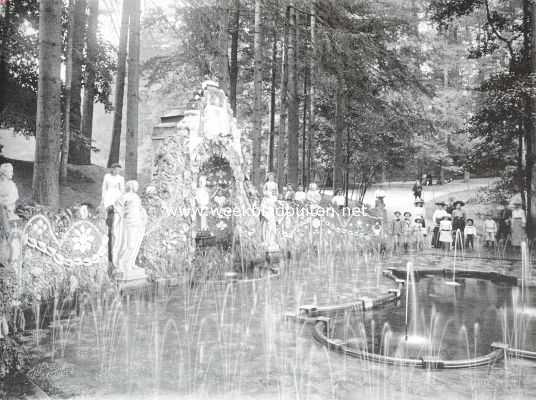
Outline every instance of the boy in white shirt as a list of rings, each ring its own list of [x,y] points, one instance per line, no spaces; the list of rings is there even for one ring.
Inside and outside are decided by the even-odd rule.
[[[464,227],[465,248],[469,248],[470,245],[472,251],[474,248],[474,238],[475,238],[477,234],[476,227],[475,228],[473,219],[469,218],[468,220],[467,218],[465,229]]]

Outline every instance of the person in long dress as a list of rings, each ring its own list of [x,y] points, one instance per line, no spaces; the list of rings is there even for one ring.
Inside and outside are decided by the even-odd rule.
[[[309,185],[309,189],[307,193],[307,201],[312,207],[316,207],[320,205],[321,199],[321,195],[318,189],[318,187],[316,183],[312,183]]]
[[[295,202],[299,203],[298,204],[302,205],[306,202],[307,196],[307,195],[302,185],[299,185],[294,197]]]
[[[268,251],[273,251],[277,250],[276,237],[276,207],[278,199],[278,186],[275,181],[275,177],[273,173],[268,173],[266,182],[263,187],[263,198],[261,202],[261,217],[262,239],[263,242]]]
[[[135,265],[136,259],[144,237],[147,219],[147,215],[141,203],[141,200],[137,193],[139,186],[138,182],[133,180],[126,183],[126,193],[120,197],[114,206],[115,217],[114,218],[113,243],[113,263],[117,270],[123,274],[123,278],[127,280],[139,278],[145,276],[145,270]]]
[[[111,166],[110,172],[104,175],[102,186],[102,198],[101,203],[106,213],[106,223],[108,227],[108,257],[110,264],[112,261],[112,254],[113,250],[112,247],[115,211],[114,213],[114,206],[125,191],[125,184],[123,176],[120,175],[121,169],[121,165],[116,163]]]
[[[526,234],[525,230],[526,224],[526,215],[519,200],[514,201],[511,219],[511,224],[512,246],[520,247],[522,242],[526,240]]]
[[[346,201],[345,203],[345,198],[343,195],[343,191],[339,189],[333,197],[331,201],[331,205],[336,209],[340,211],[344,208]]]
[[[448,215],[447,211],[445,209],[446,204],[443,202],[436,203],[437,208],[432,216],[432,220],[434,224],[433,232],[432,237],[432,246],[435,248],[439,248],[441,247],[439,238],[440,234],[440,224],[444,217]]]

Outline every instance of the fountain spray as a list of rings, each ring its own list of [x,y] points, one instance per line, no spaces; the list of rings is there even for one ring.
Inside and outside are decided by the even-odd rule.
[[[412,272],[413,266],[411,262],[408,262],[406,266],[406,294],[405,315],[405,339],[407,342],[408,338],[408,327],[409,323],[408,319],[409,315],[409,291],[410,279]]]

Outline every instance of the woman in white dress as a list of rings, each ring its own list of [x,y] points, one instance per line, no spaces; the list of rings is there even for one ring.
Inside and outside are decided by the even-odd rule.
[[[309,189],[307,193],[307,200],[313,208],[314,207],[318,207],[321,201],[321,195],[318,189],[318,187],[316,183],[311,183],[309,187]]]
[[[125,191],[125,182],[123,176],[120,175],[121,169],[121,164],[113,164],[110,173],[105,174],[103,181],[102,188],[102,204],[105,210],[108,210],[109,207],[113,207],[115,203],[121,196]]]
[[[526,240],[526,234],[525,230],[526,224],[526,215],[524,211],[520,200],[515,200],[513,206],[512,214],[511,219],[511,236],[512,246],[518,247],[521,246],[521,243]]]
[[[273,173],[268,173],[266,182],[263,187],[263,198],[261,202],[261,214],[262,240],[269,251],[275,250],[276,244],[276,208],[278,197],[278,186],[275,181],[275,177]]]
[[[120,175],[121,165],[116,163],[111,166],[111,171],[104,175],[102,187],[102,199],[101,203],[106,213],[106,223],[108,227],[108,256],[109,262],[112,262],[112,254],[113,250],[112,247],[114,223],[114,206],[115,204],[123,194],[125,190],[125,185],[123,176]]]

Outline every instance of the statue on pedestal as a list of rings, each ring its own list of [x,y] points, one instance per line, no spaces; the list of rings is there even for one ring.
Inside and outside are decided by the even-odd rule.
[[[12,257],[7,255],[12,253],[11,247],[10,249],[13,230],[12,229],[12,223],[20,218],[14,213],[16,203],[19,198],[18,190],[16,185],[13,181],[13,166],[9,163],[0,164],[0,263],[3,262],[8,263]]]
[[[276,240],[276,209],[278,198],[278,186],[275,181],[275,177],[273,173],[269,173],[267,176],[267,180],[263,187],[263,197],[260,209],[261,213],[262,239],[265,247],[268,252],[274,252],[280,250]]]
[[[147,214],[142,206],[140,198],[137,193],[139,186],[137,181],[128,181],[126,184],[126,193],[120,197],[114,206],[113,241],[113,265],[122,275],[121,280],[128,281],[142,279],[146,278],[146,273],[144,269],[135,265],[136,259],[144,237],[147,218]]]

